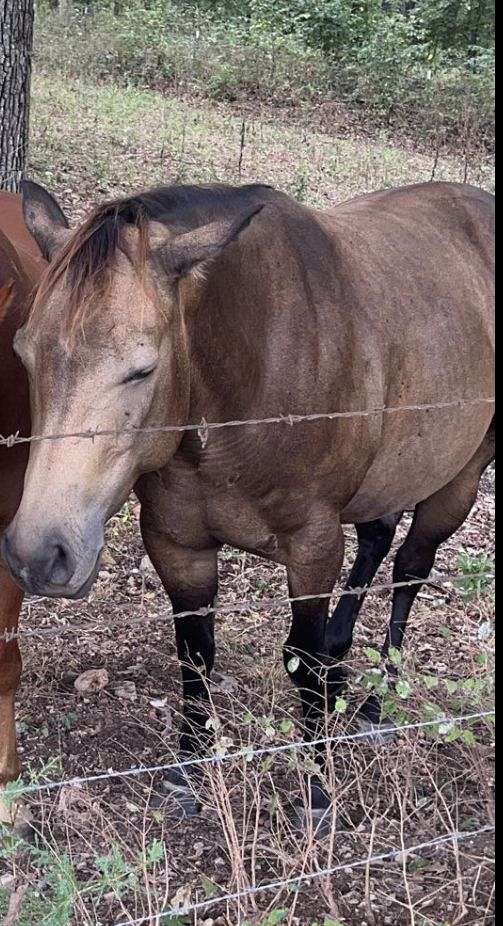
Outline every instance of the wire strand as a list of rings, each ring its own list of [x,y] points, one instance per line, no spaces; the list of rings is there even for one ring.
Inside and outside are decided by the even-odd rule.
[[[266,756],[279,755],[306,748],[311,749],[325,745],[339,745],[343,743],[364,741],[375,737],[377,732],[381,735],[396,734],[440,726],[453,727],[457,724],[495,717],[495,710],[458,716],[441,717],[434,720],[424,721],[398,726],[390,725],[350,734],[345,734],[289,743],[278,746],[262,747],[258,749],[247,748],[221,755],[206,756],[196,759],[189,759],[172,763],[128,769],[123,771],[109,771],[82,777],[76,777],[64,780],[26,785],[20,783],[13,786],[17,796],[45,791],[50,791],[67,787],[81,787],[86,784],[95,783],[116,779],[135,778],[145,775],[153,775],[163,772],[184,770],[218,765],[238,759],[249,761]]]
[[[172,616],[176,619],[191,617],[206,617],[221,613],[238,613],[252,608],[270,611],[298,603],[316,600],[328,600],[350,596],[361,597],[371,594],[378,594],[391,590],[395,590],[422,585],[447,587],[457,583],[482,579],[493,582],[496,575],[492,572],[474,573],[453,575],[446,578],[430,576],[426,578],[343,589],[337,592],[323,593],[292,597],[286,596],[276,598],[252,600],[248,599],[239,600],[229,604],[213,605],[194,610],[178,612]],[[64,626],[22,630],[5,631],[0,637],[0,642],[10,643],[17,639],[26,639],[32,637],[58,636],[67,633],[94,633],[99,632],[94,628],[90,629],[81,624]],[[152,620],[149,616],[135,619],[134,623],[143,624]]]
[[[184,916],[205,911],[218,904],[237,902],[259,894],[279,890],[297,885],[301,886],[325,877],[331,877],[338,873],[348,873],[356,869],[388,861],[395,861],[405,856],[410,856],[431,848],[436,848],[453,843],[453,847],[457,843],[495,832],[494,825],[488,825],[473,831],[459,831],[407,847],[394,849],[383,853],[367,856],[366,858],[290,878],[270,882],[237,892],[216,897],[197,903],[171,908],[162,912],[137,919],[119,922],[116,926],[143,926],[147,924],[158,926],[169,917]]]
[[[22,436],[18,433],[0,437],[0,445],[9,449],[20,444],[29,444],[47,441],[58,441],[82,439],[94,440],[101,437],[116,437],[127,436],[132,437],[165,433],[197,432],[203,445],[206,446],[208,433],[213,430],[250,426],[285,424],[292,426],[298,423],[372,417],[376,415],[392,414],[404,412],[427,412],[435,410],[447,410],[452,408],[485,404],[495,405],[495,397],[478,397],[470,399],[458,399],[447,402],[398,406],[383,406],[365,410],[324,412],[308,414],[291,414],[249,419],[239,419],[220,422],[208,422],[204,417],[199,424],[171,425],[154,427],[107,430],[96,429],[79,432],[42,435]]]

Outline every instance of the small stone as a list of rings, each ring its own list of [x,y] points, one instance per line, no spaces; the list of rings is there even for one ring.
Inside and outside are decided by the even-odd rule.
[[[194,845],[194,857],[196,860],[202,858],[203,855],[205,850],[205,847],[203,842],[196,842]],[[203,925],[204,926],[204,922]]]
[[[156,571],[149,557],[145,555],[140,562],[140,566],[139,570],[141,574],[146,575],[156,575]]]
[[[14,885],[16,881],[16,877],[11,873],[6,873],[0,877],[0,888],[7,890],[10,890]]]
[[[101,557],[101,564],[105,567],[112,567],[116,565],[116,562],[109,550],[105,550]]]
[[[115,695],[122,700],[134,702],[138,699],[136,684],[132,681],[125,681],[115,688]]]

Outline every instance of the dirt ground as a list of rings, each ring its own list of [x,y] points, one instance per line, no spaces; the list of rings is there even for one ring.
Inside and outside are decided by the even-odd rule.
[[[36,793],[31,799],[43,845],[71,858],[80,885],[73,922],[111,924],[150,915],[173,902],[202,902],[252,885],[292,878],[423,842],[456,830],[475,830],[492,822],[493,745],[491,727],[480,721],[470,726],[477,739],[471,743],[414,731],[379,750],[365,743],[342,743],[335,751],[330,784],[335,803],[329,833],[317,839],[300,831],[292,805],[302,797],[304,761],[301,751],[266,760],[234,760],[209,770],[200,789],[204,806],[198,817],[182,820],[176,802],[169,799],[159,808],[153,797],[160,789],[161,775],[111,779],[82,787],[71,784],[58,791]],[[20,743],[24,762],[37,782],[168,763],[175,757],[180,691],[170,609],[158,580],[146,561],[138,530],[136,505],[132,501],[110,525],[108,550],[99,581],[89,600],[81,603],[30,601],[23,615],[25,673],[19,704]],[[492,914],[491,837],[483,836],[459,845],[459,855],[445,847],[316,880],[293,893],[277,891],[257,897],[256,905],[216,904],[195,922],[281,922],[264,918],[268,910],[287,911],[292,923],[342,922],[346,926],[397,924],[490,923]],[[261,610],[260,600],[286,596],[283,570],[250,556],[226,549],[222,558],[217,668],[213,693],[219,740],[225,748],[277,746],[298,739],[296,699],[282,669],[281,646],[287,632],[288,608]],[[414,679],[401,721],[416,721],[429,716],[424,705],[436,704],[446,715],[478,712],[491,706],[492,598],[489,592],[467,604],[459,590],[441,583],[459,569],[459,551],[491,554],[493,534],[493,473],[487,474],[476,509],[462,531],[444,548],[437,565],[439,584],[422,593],[408,629],[404,675]],[[363,689],[357,673],[369,668],[368,649],[383,639],[388,615],[388,594],[369,596],[360,621],[351,665],[350,710],[329,723],[337,734],[355,729],[352,717]],[[134,884],[110,884],[104,896],[84,888],[96,877],[97,860],[109,856],[115,847],[126,868],[136,871]],[[75,679],[90,669],[105,669],[109,679],[103,690],[85,697],[75,692]],[[163,858],[151,868],[137,862],[158,840]],[[28,855],[18,863],[32,886],[41,875]],[[477,691],[462,692],[462,679],[477,679]],[[249,604],[237,613],[224,611],[228,604],[244,600]],[[440,686],[430,693],[424,676],[440,678]],[[355,552],[349,531],[347,569]],[[389,562],[377,581],[390,581]],[[28,636],[31,630],[48,632],[46,636]]]

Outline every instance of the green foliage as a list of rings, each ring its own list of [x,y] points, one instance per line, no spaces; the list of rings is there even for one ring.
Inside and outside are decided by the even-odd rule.
[[[1,830],[0,835],[0,858],[6,860],[23,851],[28,852],[34,865],[43,877],[43,895],[32,889],[27,892],[19,919],[19,926],[27,926],[34,923],[47,924],[47,926],[67,926],[71,921],[75,900],[79,887],[75,871],[72,863],[66,854],[59,855],[37,845],[31,846],[22,840],[8,835],[8,831]],[[0,912],[1,912],[3,897],[0,891]]]
[[[464,576],[460,583],[462,596],[469,600],[478,599],[487,593],[492,584],[492,580],[491,576],[494,576],[495,564],[491,558],[484,554],[477,556],[472,556],[467,553],[462,553],[458,559],[458,566]]]
[[[109,853],[95,858],[96,875],[86,884],[79,884],[71,859],[64,853],[60,854],[48,845],[41,842],[33,845],[21,838],[13,836],[6,827],[0,827],[0,859],[5,861],[14,860],[24,854],[39,874],[43,889],[40,893],[30,889],[24,898],[18,926],[30,926],[34,923],[49,926],[68,926],[73,921],[75,902],[78,894],[91,896],[98,899],[110,893],[119,898],[125,898],[129,891],[136,893],[146,872],[152,872],[158,864],[164,866],[165,852],[163,842],[155,838],[141,854],[126,859],[117,845],[113,845]],[[0,918],[8,907],[8,892],[0,890]],[[188,921],[183,918],[172,918],[166,921],[175,926],[182,926]],[[218,893],[218,887],[207,879],[207,885],[203,883],[207,896],[211,896],[208,885]]]
[[[342,697],[338,697],[336,701],[335,706],[335,712],[341,714],[345,714],[348,710],[348,700]]]
[[[494,69],[494,0],[351,0],[193,0],[74,0],[74,15],[68,19],[57,17],[43,0],[39,6],[37,53],[39,66],[149,86],[191,90],[215,99],[232,100],[248,97],[294,104],[307,100],[332,99],[340,101],[383,125],[409,126],[410,132],[451,137],[467,134],[479,144],[491,143],[493,132]]]

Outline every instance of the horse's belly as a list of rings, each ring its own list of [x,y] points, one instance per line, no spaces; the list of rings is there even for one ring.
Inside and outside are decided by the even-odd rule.
[[[436,413],[442,420],[433,426],[430,413],[418,413],[418,427],[408,439],[395,443],[385,442],[369,470],[361,486],[341,515],[342,523],[356,523],[370,521],[395,512],[414,509],[418,503],[430,497],[447,485],[458,476],[480,448],[492,421],[493,409],[490,404],[476,408],[476,413],[466,417],[460,412],[449,410]]]

